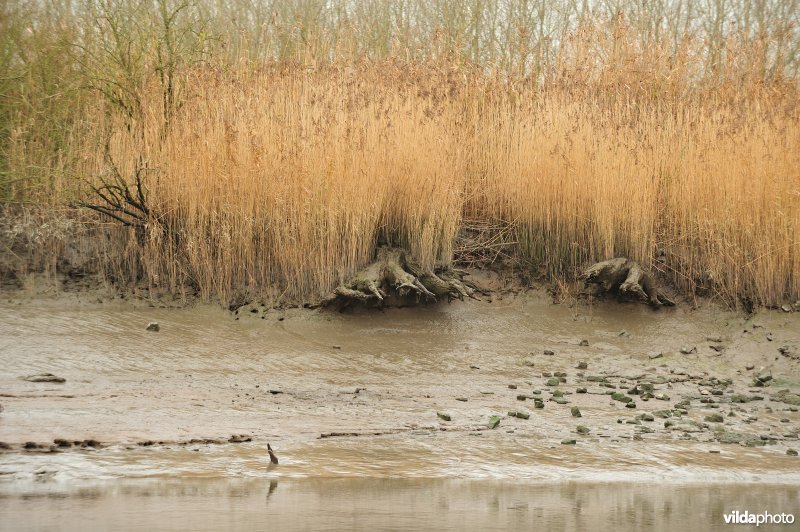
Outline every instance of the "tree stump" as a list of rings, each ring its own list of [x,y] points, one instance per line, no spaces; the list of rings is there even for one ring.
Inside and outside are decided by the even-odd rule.
[[[637,262],[621,257],[597,263],[586,269],[583,275],[586,287],[595,286],[595,294],[602,293],[615,293],[623,299],[633,299],[647,302],[654,307],[663,306],[674,306],[676,303],[659,291],[652,276],[641,268]]]
[[[344,306],[352,302],[386,304],[388,299],[403,301],[413,298],[417,302],[423,300],[433,302],[446,298],[449,302],[457,298],[462,300],[466,297],[474,298],[474,288],[462,280],[461,272],[454,270],[444,270],[437,273],[421,267],[404,249],[383,246],[377,250],[376,260],[339,286],[327,297],[322,301],[322,305],[326,306],[336,302]]]

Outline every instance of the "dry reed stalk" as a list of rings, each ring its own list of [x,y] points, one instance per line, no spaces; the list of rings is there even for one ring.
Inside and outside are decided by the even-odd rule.
[[[145,156],[159,171],[149,188],[154,210],[162,214],[162,233],[154,229],[142,259],[147,277],[175,286],[191,280],[205,296],[230,300],[242,291],[262,295],[271,287],[292,299],[314,299],[369,260],[378,240],[408,247],[425,265],[450,262],[462,218],[515,220],[516,241],[523,256],[552,275],[570,274],[592,261],[622,254],[649,265],[661,249],[678,283],[690,290],[712,278],[716,292],[730,299],[746,296],[768,304],[799,296],[800,156],[800,119],[790,91],[732,97],[722,88],[668,97],[624,89],[576,94],[573,86],[510,86],[502,81],[439,65],[401,65],[391,62],[342,68],[279,68],[247,69],[225,74],[204,68],[191,72],[185,83],[195,89],[164,140],[158,137],[158,102],[152,102],[144,127]],[[133,161],[142,148],[120,124],[113,124],[112,151],[119,161]]]

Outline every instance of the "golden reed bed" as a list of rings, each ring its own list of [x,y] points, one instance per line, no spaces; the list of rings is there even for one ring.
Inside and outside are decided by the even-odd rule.
[[[165,288],[193,282],[205,296],[227,301],[242,292],[306,300],[317,298],[369,261],[379,241],[406,246],[424,266],[451,261],[460,227],[485,221],[510,227],[517,255],[524,268],[567,279],[589,263],[613,256],[626,256],[666,272],[687,294],[701,288],[732,301],[775,304],[800,298],[800,114],[797,79],[763,71],[756,38],[727,43],[724,66],[708,68],[709,54],[690,36],[643,46],[637,34],[617,19],[601,25],[582,24],[546,64],[514,70],[445,53],[410,59],[399,53],[380,58],[320,58],[308,51],[286,58],[168,63],[144,72],[130,87],[131,110],[108,97],[114,86],[94,77],[100,97],[80,99],[46,194],[30,193],[30,199],[55,205],[97,201],[87,189],[73,186],[79,177],[95,183],[115,164],[123,177],[142,169],[150,214],[146,229],[109,243],[108,256],[117,256],[118,278],[142,277]],[[37,148],[21,128],[7,142],[10,168],[30,166]]]

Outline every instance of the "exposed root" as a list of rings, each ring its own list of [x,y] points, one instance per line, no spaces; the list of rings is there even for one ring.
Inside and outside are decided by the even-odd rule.
[[[607,292],[614,292],[623,298],[645,301],[654,306],[674,306],[675,302],[659,291],[651,275],[642,269],[638,263],[624,257],[620,257],[597,263],[585,270],[584,275],[586,288],[593,284],[596,288],[596,293]]]
[[[386,304],[387,297],[398,297],[401,301],[413,297],[418,302],[422,300],[434,302],[445,298],[449,301],[455,299],[474,298],[475,288],[462,280],[463,273],[455,271],[443,271],[438,274],[420,266],[405,250],[398,248],[382,247],[378,249],[376,260],[344,283],[336,288],[333,293],[322,301],[323,306],[337,301],[345,305],[351,302]]]

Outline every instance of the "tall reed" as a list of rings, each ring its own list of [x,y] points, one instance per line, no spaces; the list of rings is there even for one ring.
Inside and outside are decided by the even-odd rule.
[[[274,11],[249,11],[245,4],[157,1],[157,11],[142,3],[86,2],[56,13],[72,42],[67,62],[51,70],[70,82],[68,92],[54,91],[45,51],[63,46],[33,24],[31,12],[13,11],[0,21],[18,29],[23,42],[44,42],[26,64],[7,59],[19,75],[40,71],[43,82],[20,85],[36,93],[25,113],[2,105],[4,165],[0,194],[32,203],[67,204],[77,199],[98,200],[79,180],[97,183],[115,167],[126,177],[144,164],[150,214],[145,228],[110,243],[106,260],[118,280],[142,281],[173,291],[192,283],[206,296],[231,301],[247,296],[311,301],[368,262],[380,241],[407,246],[424,265],[449,264],[462,220],[501,220],[515,228],[519,254],[528,268],[555,276],[573,275],[590,262],[622,254],[662,270],[690,295],[701,287],[734,302],[743,298],[768,305],[800,297],[800,115],[798,109],[797,34],[779,15],[790,3],[742,4],[731,15],[712,2],[702,14],[678,2],[653,2],[648,9],[584,12],[576,1],[549,12],[533,1],[518,28],[508,25],[517,2],[424,2],[391,0],[388,15],[357,2],[277,2]],[[35,170],[46,177],[37,187],[20,187],[14,177]],[[8,97],[27,98],[27,93],[8,83]]]

